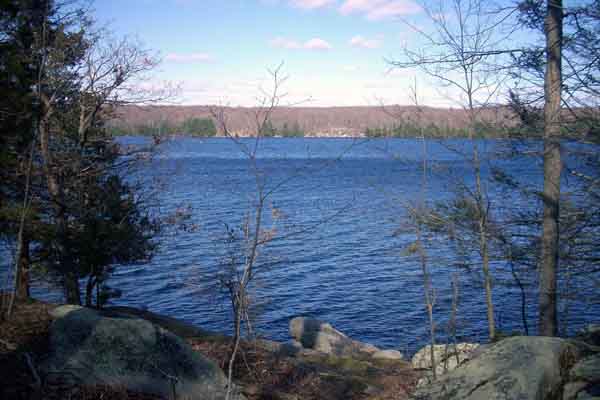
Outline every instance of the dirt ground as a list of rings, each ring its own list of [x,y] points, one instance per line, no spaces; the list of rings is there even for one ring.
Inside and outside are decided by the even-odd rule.
[[[316,353],[291,356],[263,345],[259,342],[250,342],[242,344],[242,350],[234,366],[234,380],[248,400],[315,400],[319,399],[344,400],[397,400],[406,399],[413,388],[418,377],[409,364],[403,361],[371,361],[334,357]],[[17,303],[11,320],[0,322],[0,398],[4,400],[45,399],[71,399],[75,400],[114,399],[157,400],[161,397],[101,387],[87,388],[56,384],[52,387],[45,385],[36,368],[48,351],[48,331],[52,321],[48,313],[55,305],[32,301],[27,303]],[[114,308],[115,312],[127,311],[162,326],[187,340],[194,349],[213,360],[226,372],[231,344],[226,336],[211,334],[173,319],[138,310],[126,308]]]
[[[247,343],[242,346],[242,351],[235,364],[234,373],[235,382],[243,386],[243,394],[250,400],[343,399],[390,400],[407,398],[416,381],[416,374],[406,362],[380,360],[376,362],[359,360],[316,354],[297,356],[285,356],[251,343]],[[225,370],[230,348],[229,342],[219,340],[213,341],[188,339],[194,349],[214,360]]]

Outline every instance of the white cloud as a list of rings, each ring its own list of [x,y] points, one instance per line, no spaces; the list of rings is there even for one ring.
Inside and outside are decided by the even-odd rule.
[[[314,38],[304,43],[303,48],[313,50],[331,50],[333,47],[326,41],[322,39],[318,38]]]
[[[409,74],[403,76],[392,73],[364,73],[351,65],[343,70],[355,71],[350,80],[346,74],[339,73],[334,76],[320,76],[308,73],[304,76],[286,81],[284,92],[288,94],[282,101],[282,105],[293,104],[303,106],[345,106],[391,104],[413,104],[409,89],[414,83],[414,78],[419,78],[418,93],[420,104],[442,107],[457,106],[456,100],[460,97],[448,88],[441,90],[425,77],[419,75],[413,76]],[[260,87],[268,87],[270,80],[266,77],[245,76],[232,80],[225,77],[203,80],[187,79],[180,83],[182,90],[179,104],[194,105],[221,104],[235,106],[257,106],[257,97],[262,97]],[[154,86],[159,86],[155,81]]]
[[[357,35],[352,38],[349,42],[349,44],[353,47],[369,49],[373,49],[378,48],[381,46],[382,42],[380,39],[369,39],[362,37],[364,36]]]
[[[415,14],[421,11],[421,7],[412,0],[345,0],[343,4],[340,6],[339,11],[344,15],[355,13],[363,14],[368,20],[379,20],[391,18],[395,18],[406,15]]]
[[[206,53],[170,53],[165,56],[165,61],[177,63],[205,63],[214,61],[213,57]]]
[[[377,8],[370,11],[367,15],[367,19],[372,20],[379,20],[389,18],[393,18],[405,15],[415,14],[421,11],[421,7],[411,1],[392,1]]]
[[[297,8],[306,9],[315,9],[324,7],[329,5],[335,3],[336,0],[291,0],[290,3],[293,6]]]
[[[278,38],[273,39],[269,42],[271,46],[278,48],[289,49],[298,49],[302,48],[302,46],[299,42],[292,40],[280,37],[276,37]]]
[[[344,66],[343,69],[346,72],[355,72],[359,71],[360,68],[358,66],[348,65],[349,66]]]
[[[385,2],[385,0],[346,0],[339,9],[340,12],[345,15],[355,12],[363,12],[367,11],[371,8]]]
[[[330,50],[334,47],[331,44],[324,40],[319,38],[314,38],[307,41],[303,43],[298,42],[298,41],[280,37],[271,40],[270,45],[277,48],[288,49],[294,49],[317,50]]]
[[[187,79],[181,82],[181,92],[178,99],[179,103],[186,105],[199,105],[218,104],[245,105],[249,106],[256,105],[256,96],[260,83],[256,79],[240,80],[205,80]]]

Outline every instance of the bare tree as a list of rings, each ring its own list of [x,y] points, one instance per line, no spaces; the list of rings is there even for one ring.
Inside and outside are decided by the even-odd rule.
[[[231,129],[229,118],[230,107],[211,107],[211,116],[216,123],[219,133],[232,141],[248,161],[248,168],[253,184],[253,189],[250,193],[250,204],[239,226],[226,226],[226,253],[219,266],[218,281],[225,290],[233,313],[233,335],[232,348],[228,365],[228,397],[234,395],[232,382],[236,360],[240,353],[242,336],[245,330],[250,339],[256,339],[256,333],[253,327],[253,296],[256,282],[261,273],[280,264],[281,260],[270,255],[267,247],[274,242],[300,237],[313,232],[322,225],[330,222],[346,211],[350,205],[346,204],[328,215],[307,225],[297,226],[287,222],[283,212],[271,204],[274,196],[289,183],[303,176],[311,176],[318,171],[328,168],[361,141],[352,140],[335,158],[320,162],[316,165],[298,166],[282,179],[272,179],[270,172],[259,160],[260,142],[273,133],[272,117],[284,108],[282,104],[287,94],[282,89],[288,77],[283,74],[283,62],[275,68],[268,70],[271,84],[268,88],[261,87],[257,106],[246,110],[248,124],[243,132]],[[238,133],[243,133],[245,137],[239,137]]]
[[[230,399],[233,394],[232,389],[233,370],[240,346],[243,325],[250,326],[250,306],[249,287],[260,265],[258,259],[262,248],[268,244],[274,237],[274,227],[265,228],[265,213],[267,212],[268,200],[273,193],[272,189],[267,188],[265,174],[257,163],[257,159],[260,140],[265,134],[265,130],[275,109],[280,103],[282,97],[281,86],[287,78],[281,76],[282,63],[277,68],[269,71],[272,79],[273,86],[269,92],[263,91],[260,106],[254,109],[252,116],[254,136],[249,143],[244,142],[229,130],[226,112],[224,108],[212,108],[211,113],[223,135],[234,141],[245,155],[249,162],[250,171],[254,179],[255,192],[251,210],[245,218],[241,230],[241,235],[236,235],[236,230],[227,228],[228,232],[228,241],[235,246],[241,246],[241,248],[234,248],[225,264],[226,270],[221,277],[221,282],[228,291],[231,302],[234,320],[234,332],[233,343],[228,366],[228,384],[226,399]]]
[[[464,100],[461,104],[465,111],[468,121],[468,136],[471,148],[470,154],[463,153],[470,163],[472,176],[474,182],[473,187],[465,183],[459,184],[466,195],[460,203],[468,209],[467,213],[473,220],[473,225],[484,281],[489,337],[493,340],[496,335],[494,307],[492,295],[492,275],[490,268],[489,230],[491,202],[482,178],[482,165],[481,154],[477,140],[477,128],[482,122],[481,112],[498,94],[505,78],[496,72],[497,59],[502,53],[498,51],[502,42],[507,39],[508,33],[501,32],[500,27],[502,22],[509,18],[510,10],[493,15],[487,12],[484,2],[479,0],[454,0],[450,2],[423,2],[422,6],[433,26],[433,33],[427,33],[413,26],[425,42],[425,46],[418,50],[406,49],[403,59],[388,61],[395,68],[417,68],[447,87],[457,90]],[[434,223],[444,225],[444,218],[439,219]]]
[[[414,225],[416,239],[414,243],[414,250],[418,253],[422,276],[422,282],[423,286],[425,307],[427,311],[429,325],[430,347],[430,361],[432,368],[433,379],[436,380],[437,376],[435,355],[436,333],[436,327],[433,310],[436,302],[436,293],[432,283],[431,275],[428,266],[428,260],[424,234],[424,218],[427,214],[426,208],[426,204],[428,181],[428,162],[427,139],[422,128],[420,128],[421,132],[422,154],[422,164],[421,187],[419,202],[416,207],[409,207],[408,211]],[[419,101],[416,82],[411,89],[413,103],[417,109],[417,118],[421,118],[422,110]],[[422,127],[422,123],[419,119],[418,126]]]

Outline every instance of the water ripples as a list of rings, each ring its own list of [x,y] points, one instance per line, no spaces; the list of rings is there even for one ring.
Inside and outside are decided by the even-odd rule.
[[[254,295],[259,307],[256,326],[267,338],[288,340],[288,320],[295,315],[313,316],[330,322],[349,336],[381,346],[412,352],[428,341],[420,266],[415,257],[404,252],[415,236],[405,226],[405,204],[420,197],[420,142],[403,140],[357,144],[347,140],[276,139],[262,142],[258,166],[264,171],[267,188],[277,188],[268,200],[267,227],[277,226],[276,240],[261,252],[260,263],[270,266],[257,269]],[[215,281],[218,267],[226,254],[225,227],[238,228],[253,205],[256,193],[255,178],[248,171],[249,164],[232,142],[221,139],[181,139],[167,144],[162,155],[147,172],[167,184],[160,197],[164,210],[174,210],[184,204],[192,208],[192,222],[199,226],[198,231],[165,236],[155,257],[150,264],[119,267],[110,282],[124,292],[117,303],[138,306],[195,323],[206,329],[225,332],[231,329],[230,305]],[[486,325],[483,292],[476,276],[460,273],[460,336],[469,339],[485,338]],[[449,316],[451,276],[459,271],[452,266],[453,252],[441,239],[429,255],[438,300],[435,311],[441,334]],[[452,189],[447,171],[453,170],[458,176],[467,176],[464,163],[442,146],[432,145],[429,154],[441,168],[429,176],[430,195],[439,200],[447,197]],[[515,288],[497,286],[494,293],[502,329],[521,330],[519,293]],[[510,166],[520,177],[537,183],[541,172],[530,164]],[[283,217],[278,220],[271,217],[271,206]],[[536,307],[528,307],[528,317],[533,318]],[[583,317],[574,318],[575,325],[585,323]]]

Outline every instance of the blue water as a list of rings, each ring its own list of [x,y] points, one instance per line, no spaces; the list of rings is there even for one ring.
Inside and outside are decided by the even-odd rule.
[[[244,151],[253,148],[254,142],[248,139],[237,144],[227,139],[178,138],[162,145],[159,155],[141,170],[163,213],[183,207],[192,210],[187,231],[169,229],[163,236],[157,253],[150,263],[119,268],[110,281],[110,285],[122,289],[124,295],[113,303],[146,307],[152,311],[183,319],[210,330],[228,332],[231,328],[230,306],[218,282],[220,266],[234,247],[226,242],[227,227],[240,232],[246,217],[255,210],[258,181],[269,192],[263,228],[273,230],[273,240],[261,248],[252,291],[257,331],[269,339],[288,340],[288,321],[296,315],[308,315],[327,321],[351,337],[383,347],[412,352],[428,341],[420,263],[407,249],[414,240],[414,231],[407,222],[406,207],[421,199],[423,145],[419,140],[303,139],[264,139],[258,144],[256,164],[251,163]],[[442,339],[450,311],[452,275],[457,274],[459,283],[458,337],[467,340],[485,340],[487,326],[481,277],[475,264],[471,274],[455,267],[456,252],[442,236],[432,237],[427,250],[436,291],[435,316]],[[460,153],[470,154],[471,146],[466,140],[427,143],[428,172],[425,197],[431,202],[450,198],[462,182],[472,188],[472,169]],[[506,331],[522,331],[519,290],[514,286],[503,262],[493,262],[495,282],[494,297],[499,328]],[[500,165],[531,187],[542,187],[541,161],[533,157],[499,158],[496,153],[508,144],[501,141],[479,141],[485,176],[489,176],[490,165]],[[498,212],[531,207],[532,202],[504,192],[484,180],[484,186]],[[600,313],[598,306],[579,302],[570,312],[569,327],[575,330]],[[534,329],[536,297],[531,297],[527,311],[530,329]],[[123,138],[124,144],[143,144],[143,138]],[[37,292],[47,297],[47,287]],[[540,146],[528,144],[529,150]],[[528,293],[535,296],[533,286]]]

